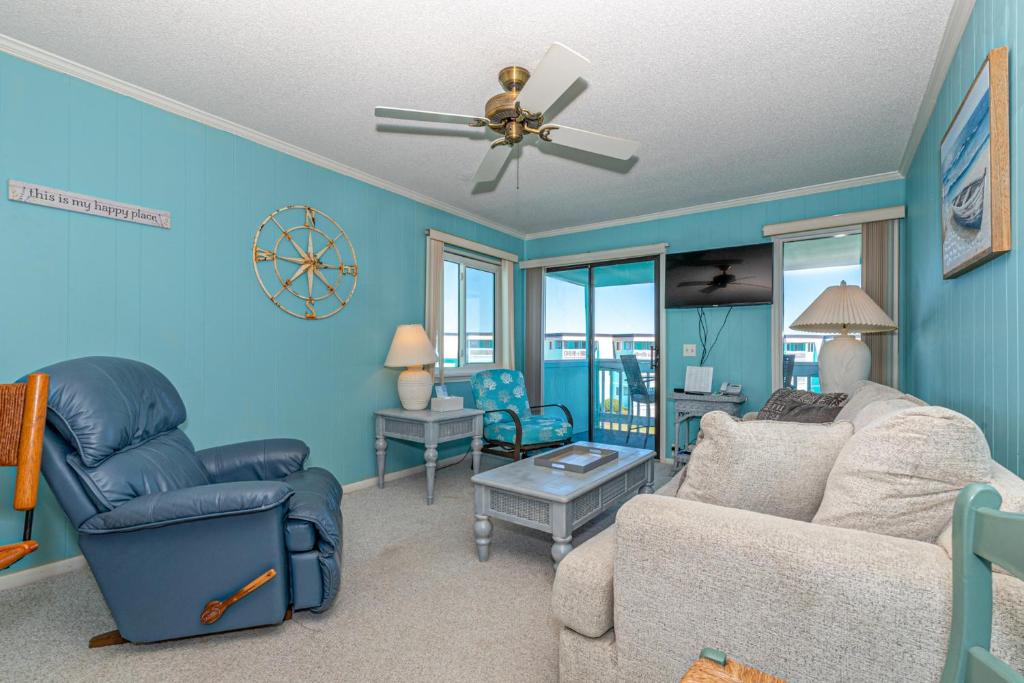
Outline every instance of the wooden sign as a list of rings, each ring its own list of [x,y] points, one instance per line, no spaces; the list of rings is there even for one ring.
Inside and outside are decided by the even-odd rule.
[[[11,200],[113,219],[167,229],[171,226],[171,212],[123,203],[10,179],[8,185],[8,196]]]

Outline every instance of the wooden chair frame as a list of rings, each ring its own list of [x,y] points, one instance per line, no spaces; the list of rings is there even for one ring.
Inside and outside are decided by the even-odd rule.
[[[0,434],[0,465],[17,467],[13,508],[25,512],[23,539],[19,542],[0,546],[0,569],[5,569],[37,549],[39,544],[32,539],[33,514],[37,501],[49,382],[48,374],[36,373],[29,376],[24,384],[0,385],[3,392],[0,402],[0,425],[7,434]],[[17,430],[17,442],[13,438],[9,430]]]
[[[529,407],[537,415],[535,411],[555,407],[560,408],[565,415],[570,427],[570,432],[567,438],[556,441],[524,445],[522,443],[523,431],[521,419],[515,411],[507,408],[485,411],[485,415],[493,413],[508,413],[515,425],[516,437],[514,442],[485,439],[481,451],[489,454],[512,458],[515,462],[530,452],[566,445],[572,442],[572,429],[574,424],[572,414],[564,404],[544,404]]]
[[[1018,578],[1024,577],[1024,514],[999,511],[1001,496],[991,485],[974,483],[964,488],[957,498],[953,519],[953,614],[946,661],[941,681],[947,683],[1024,683],[1024,677],[991,653],[993,588],[992,583],[992,564],[998,564]]]

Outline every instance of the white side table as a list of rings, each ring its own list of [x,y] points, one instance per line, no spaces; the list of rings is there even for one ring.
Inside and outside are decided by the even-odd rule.
[[[479,472],[483,426],[483,411],[475,409],[464,409],[456,411],[438,412],[427,410],[412,411],[397,408],[375,411],[375,444],[378,472],[378,488],[384,488],[385,463],[388,437],[424,444],[424,457],[426,469],[427,489],[426,499],[428,505],[433,503],[435,474],[438,455],[437,446],[442,443],[470,437],[473,460],[473,472]]]

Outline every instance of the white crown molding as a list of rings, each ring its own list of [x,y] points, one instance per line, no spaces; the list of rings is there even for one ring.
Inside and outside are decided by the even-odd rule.
[[[235,135],[266,147],[462,218],[472,221],[522,240],[541,239],[558,235],[589,231],[794,197],[902,179],[903,172],[890,172],[793,189],[680,208],[667,211],[529,233],[489,220],[470,212],[343,164],[318,154],[112,76],[0,33],[0,50],[48,69],[74,77],[174,114]],[[973,8],[973,0],[956,0],[958,4],[969,3]]]
[[[556,236],[671,218],[689,214],[695,214],[747,205],[857,187],[903,179],[903,174],[894,171],[888,172],[757,195],[698,205],[654,213],[588,224],[558,228],[539,232],[526,234],[525,240],[541,239]]]
[[[971,17],[975,4],[975,0],[954,0],[944,34],[940,43],[938,52],[925,93],[920,104],[916,119],[899,167],[900,174],[906,176],[935,107],[950,66]]]
[[[0,574],[0,590],[4,590],[21,587],[49,577],[55,576],[74,571],[87,565],[84,555],[77,555],[69,558],[10,573]]]
[[[523,233],[510,227],[490,221],[485,218],[378,177],[348,166],[316,153],[133,84],[0,33],[0,50],[48,69],[74,77],[174,114],[229,133],[342,175],[347,176],[423,204],[480,224],[520,239],[524,237]]]

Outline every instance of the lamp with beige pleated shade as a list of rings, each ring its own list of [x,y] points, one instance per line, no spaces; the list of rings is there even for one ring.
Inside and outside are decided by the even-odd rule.
[[[432,365],[438,361],[436,351],[422,325],[418,324],[404,324],[397,327],[384,365],[393,368],[406,368],[398,377],[398,393],[403,407],[407,410],[421,410],[427,407],[433,387],[433,373],[424,369],[424,365]]]
[[[848,392],[856,381],[869,378],[871,363],[870,350],[864,342],[850,335],[853,333],[878,333],[896,330],[898,325],[859,287],[842,281],[840,285],[827,287],[789,327],[798,331],[840,334],[823,344],[819,356],[819,375],[823,392]]]

